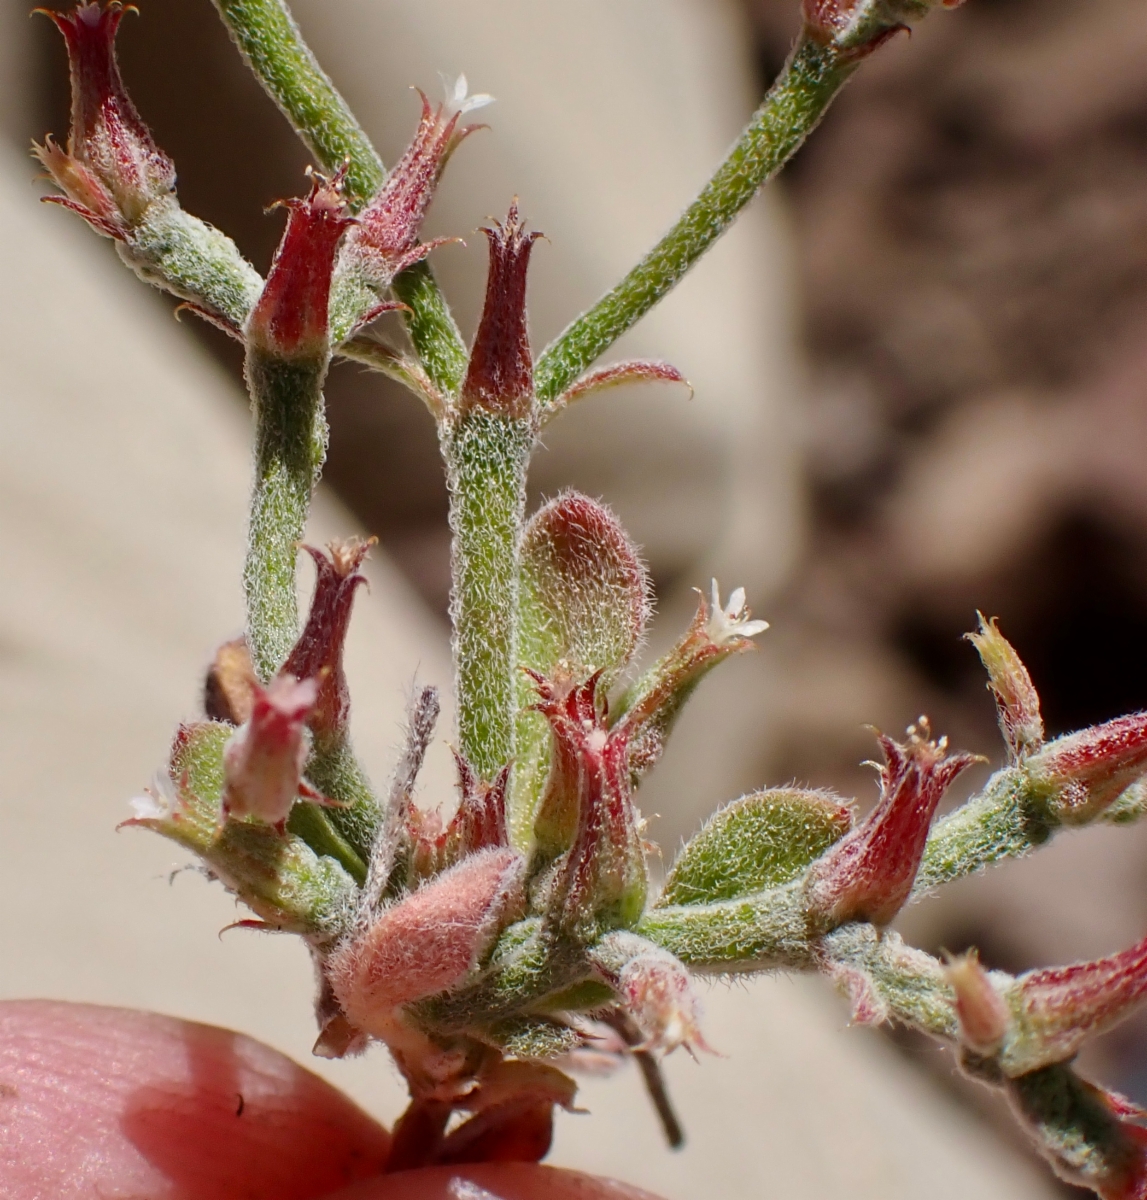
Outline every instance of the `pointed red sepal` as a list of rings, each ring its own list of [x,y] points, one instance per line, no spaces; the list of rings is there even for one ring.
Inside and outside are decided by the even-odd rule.
[[[51,195],[42,197],[43,202],[58,205],[80,215],[98,234],[121,241],[126,238],[128,227],[120,215],[114,199],[98,178],[83,165],[63,152],[49,135],[42,146],[34,145],[33,152],[57,185],[67,193],[63,196]]]
[[[377,538],[353,539],[330,543],[327,552],[304,545],[316,565],[316,579],[309,615],[303,631],[283,666],[282,671],[299,679],[314,679],[317,683],[317,695],[308,723],[320,748],[336,743],[346,736],[349,721],[350,697],[343,667],[343,654],[355,594],[359,586],[367,582],[359,569]]]
[[[1018,977],[1011,997],[1018,1029],[1005,1048],[1001,1063],[1010,1076],[1071,1059],[1086,1041],[1127,1018],[1147,996],[1147,937],[1135,946],[1109,957],[1059,968],[1037,970]]]
[[[411,313],[409,306],[399,301],[387,300],[378,303],[367,309],[356,322],[351,332],[351,336],[366,328],[381,316],[388,312],[400,311]]]
[[[526,309],[527,270],[533,243],[542,234],[527,231],[520,219],[515,198],[504,223],[495,222],[483,230],[489,242],[489,266],[485,302],[459,399],[460,412],[479,410],[506,417],[526,419],[534,414],[533,368],[529,342]]]
[[[424,258],[436,246],[459,239],[445,238],[419,244],[418,234],[447,161],[459,144],[480,125],[459,125],[462,114],[489,101],[485,96],[467,97],[464,76],[447,101],[433,108],[423,92],[421,120],[411,142],[377,194],[359,214],[359,224],[348,237],[344,253],[347,260],[355,264],[372,287],[380,291],[388,287],[398,273]]]
[[[916,876],[935,809],[951,781],[979,759],[969,754],[946,755],[946,739],[931,741],[927,722],[921,717],[918,731],[912,727],[907,745],[878,734],[886,763],[879,769],[882,788],[881,798],[871,814],[812,865],[806,880],[806,895],[810,912],[833,926],[864,919],[880,926],[890,923],[907,899]]]
[[[346,164],[329,180],[313,172],[310,195],[279,202],[288,210],[288,220],[261,295],[248,317],[245,332],[248,344],[266,353],[290,359],[323,359],[329,352],[328,314],[331,286],[338,247],[345,231],[354,221],[347,209],[342,190],[347,170]]]
[[[104,7],[97,3],[81,3],[69,14],[39,9],[55,23],[66,39],[70,65],[72,93],[71,126],[66,153],[49,139],[34,152],[77,210],[99,231],[118,238],[140,220],[150,203],[173,193],[175,182],[174,164],[158,147],[125,91],[117,64],[114,44],[118,27],[126,11],[136,11],[112,0]]]
[[[447,828],[446,845],[446,860],[451,864],[481,849],[509,847],[509,841],[506,817],[506,793],[510,771],[509,766],[503,767],[491,782],[482,781],[462,756],[454,752],[459,778],[460,801],[458,809]]]
[[[653,360],[628,360],[594,369],[579,377],[548,406],[549,414],[553,414],[569,405],[590,395],[615,387],[630,384],[662,382],[682,384],[689,388],[691,398],[694,391],[693,387],[679,370],[666,362]]]
[[[301,680],[283,671],[265,688],[255,684],[249,721],[233,734],[224,751],[224,785],[221,808],[224,819],[252,818],[283,831],[295,801],[302,795],[316,803],[334,804],[305,784],[302,772],[309,748],[307,722],[315,707],[320,687],[314,679]]]
[[[648,885],[640,828],[642,823],[631,796],[628,756],[628,727],[623,724],[609,731],[595,693],[601,676],[597,673],[580,685],[549,681],[533,673],[539,697],[537,708],[549,721],[555,745],[553,770],[570,774],[561,789],[567,800],[576,798],[576,822],[571,848],[557,866],[548,905],[550,919],[572,936],[589,941],[597,934],[634,925],[643,911]]]
[[[1064,823],[1083,823],[1092,819],[1115,800],[1129,785],[1147,773],[1147,711],[1122,717],[1057,739],[1027,760],[1026,766],[1033,778],[1056,789],[1053,808]]]

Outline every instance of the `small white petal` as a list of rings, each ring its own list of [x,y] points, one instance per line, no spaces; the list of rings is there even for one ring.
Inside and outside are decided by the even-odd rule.
[[[488,105],[494,103],[495,99],[491,94],[480,93],[467,97],[457,110],[462,114],[465,114]]]
[[[753,637],[765,631],[769,628],[769,622],[762,620],[746,620],[738,623],[738,635],[742,637],[749,638]]]
[[[129,804],[136,819],[163,819],[169,816],[175,807],[177,800],[173,783],[166,772],[157,772],[153,778],[152,786],[145,789],[144,794],[131,798]]]
[[[165,810],[152,795],[146,793],[132,798],[128,802],[133,814],[136,819],[159,819],[165,815]]]
[[[492,103],[494,98],[487,94],[479,94],[468,96],[468,82],[465,74],[460,74],[452,84],[443,73],[442,78],[445,95],[445,115],[447,119],[455,113],[462,115]]]
[[[730,595],[727,605],[721,606],[717,581],[712,580],[712,604],[706,630],[712,641],[719,646],[727,644],[733,640],[753,637],[767,629],[768,623],[761,620],[750,620],[751,612],[747,609],[744,587],[737,587]]]

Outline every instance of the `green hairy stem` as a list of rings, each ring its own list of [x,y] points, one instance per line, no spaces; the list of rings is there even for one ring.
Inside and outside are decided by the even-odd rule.
[[[265,683],[283,664],[299,634],[295,576],[297,548],[303,535],[311,499],[326,453],[327,427],[321,390],[326,363],[291,363],[253,351],[247,357],[246,374],[256,420],[255,469],[244,580],[248,614],[248,642],[255,672]]]
[[[332,172],[349,161],[345,192],[352,207],[361,207],[379,190],[385,177],[385,167],[358,122],[306,44],[284,0],[214,0],[216,7],[248,65],[323,167]]]
[[[185,211],[172,199],[150,204],[143,220],[134,227],[127,241],[116,243],[121,258],[147,282],[166,290],[204,311],[206,315],[219,317],[236,329],[240,328],[259,295],[263,280],[242,256],[232,240],[223,233]]]
[[[513,758],[514,744],[519,583],[518,556],[524,514],[526,470],[535,435],[531,421],[498,416],[479,410],[468,413],[442,432],[450,496],[450,526],[453,533],[451,618],[453,622],[460,750],[480,776],[490,779]]]
[[[781,968],[804,969],[812,965],[810,931],[799,883],[755,895],[712,904],[669,906],[648,911],[634,930],[696,970],[719,974],[757,971]]]
[[[1048,806],[1049,789],[1032,781],[1022,767],[1003,769],[993,775],[982,792],[936,823],[929,837],[914,888],[917,897],[946,882],[972,874],[992,863],[1005,859],[1021,857],[1048,840],[1060,824]]]
[[[543,406],[549,405],[615,341],[659,302],[725,231],[762,185],[784,165],[822,118],[830,102],[857,66],[856,59],[806,36],[798,43],[785,69],[716,173],[666,236],[619,283],[553,341],[539,358],[535,373],[537,393]]]

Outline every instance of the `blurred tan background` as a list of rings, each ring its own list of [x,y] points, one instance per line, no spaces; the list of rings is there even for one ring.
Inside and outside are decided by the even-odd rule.
[[[702,689],[642,801],[667,855],[714,805],[750,787],[796,779],[873,801],[870,722],[895,733],[922,710],[958,745],[1000,760],[992,707],[965,632],[977,607],[994,614],[1032,668],[1052,733],[1144,706],[1147,606],[1144,388],[1147,383],[1147,24],[1137,0],[973,0],[886,47],[846,90],[811,143],[691,277],[613,352],[669,357],[697,389],[636,388],[584,404],[551,427],[531,478],[536,497],[571,484],[609,501],[645,549],[659,593],[651,654],[680,631],[708,577],[746,586],[754,609],[773,623],[758,653],[728,665]],[[0,610],[1,894],[11,919],[0,937],[0,991],[137,1004],[251,1030],[305,1060],[311,1034],[306,956],[286,940],[214,934],[235,912],[223,893],[189,874],[162,882],[178,858],[159,840],[110,830],[161,758],[174,721],[195,711],[197,680],[213,644],[237,630],[247,432],[235,347],[126,276],[109,249],[60,212],[36,206],[27,139],[67,128],[66,57],[51,24],[7,0],[0,18],[6,133],[3,180],[6,311],[0,539],[7,570]],[[402,149],[419,111],[409,87],[462,71],[499,101],[450,165],[428,232],[467,235],[518,193],[527,217],[550,238],[536,253],[530,305],[536,349],[632,264],[702,184],[783,60],[796,26],[796,0],[580,0],[574,6],[513,0],[295,0],[305,32],[390,163]],[[709,1038],[729,1058],[669,1065],[692,1142],[679,1157],[663,1150],[634,1078],[585,1085],[592,1117],[562,1117],[554,1158],[662,1190],[667,1196],[1015,1197],[1059,1195],[985,1092],[957,1080],[948,1054],[913,1036],[846,1029],[846,1008],[817,981],[770,980],[709,993]],[[386,778],[411,681],[447,682],[445,495],[431,422],[414,399],[345,364],[330,377],[331,454],[315,537],[361,528],[382,538],[351,648],[357,738],[377,780]],[[122,27],[121,58],[132,96],[178,165],[184,206],[226,229],[264,271],[282,224],[262,208],[300,190],[307,155],[239,63],[207,0],[144,0]],[[1013,969],[1111,951],[1141,936],[1147,912],[1143,830],[1076,833],[1035,858],[960,885],[904,915],[904,933],[931,950],[978,944],[990,965]],[[1089,1051],[1087,1069],[1147,1102],[1147,1023],[1136,1022]],[[473,329],[485,274],[481,238],[433,260],[467,334]],[[384,1118],[398,1111],[398,1090],[380,1053],[356,1064],[313,1064]],[[429,804],[450,794],[442,745],[424,789]]]

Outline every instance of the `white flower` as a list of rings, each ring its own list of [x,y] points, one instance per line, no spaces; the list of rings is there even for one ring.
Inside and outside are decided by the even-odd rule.
[[[739,587],[733,590],[726,605],[722,607],[719,596],[718,582],[713,578],[711,588],[711,604],[706,633],[716,646],[724,646],[737,639],[751,638],[769,628],[768,621],[750,619],[752,613],[746,606],[744,588]]]
[[[490,95],[484,93],[468,96],[468,82],[465,74],[461,74],[452,82],[443,73],[442,78],[446,99],[444,116],[448,119],[455,113],[462,115],[493,103],[495,99]]]
[[[142,795],[130,798],[129,803],[136,820],[162,820],[168,818],[176,808],[178,801],[173,782],[166,771],[157,771],[153,778],[151,787],[145,788]]]

